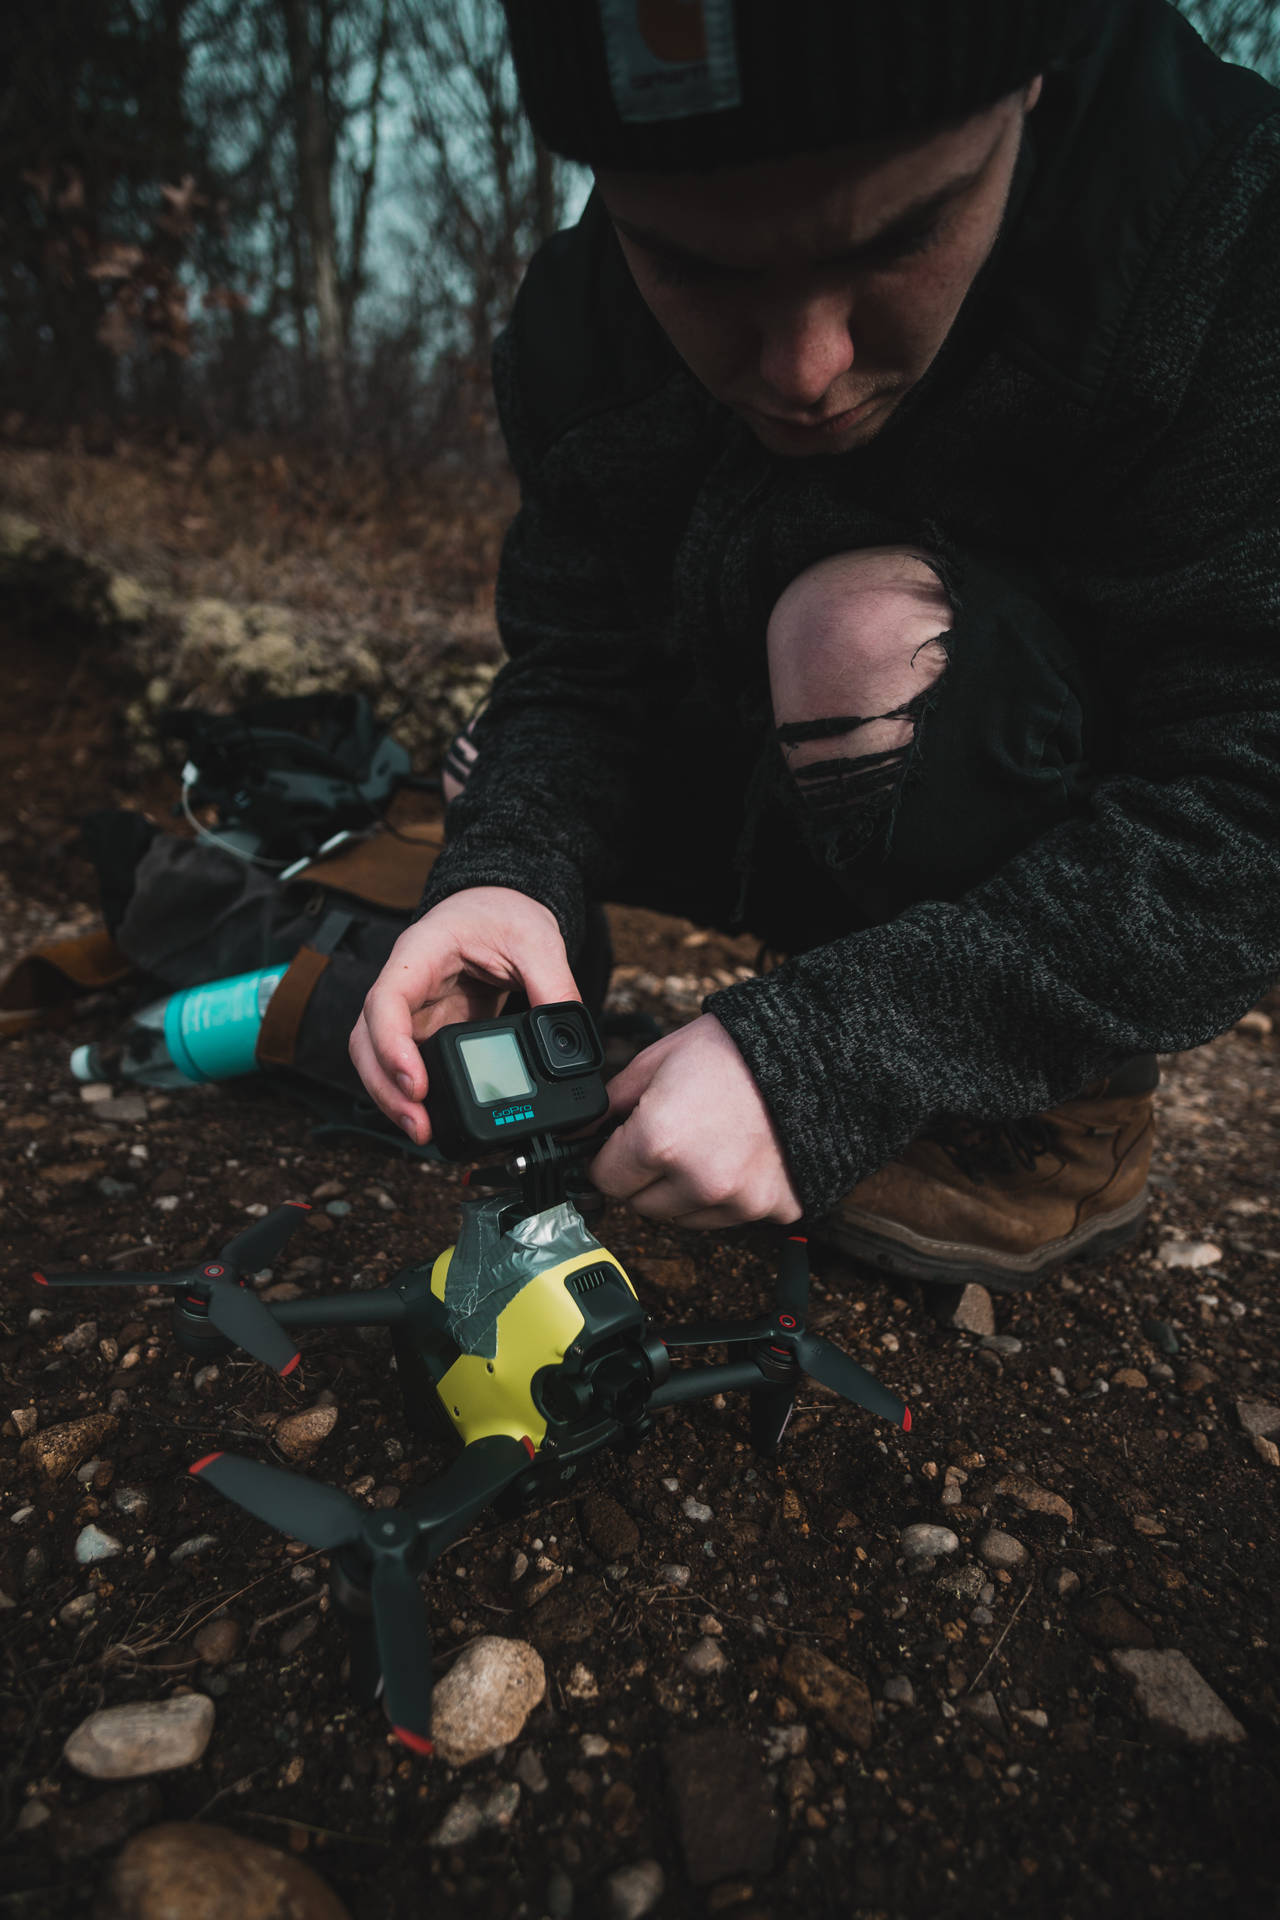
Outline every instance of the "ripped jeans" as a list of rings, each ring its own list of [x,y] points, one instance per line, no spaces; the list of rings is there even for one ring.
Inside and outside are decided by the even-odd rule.
[[[612,898],[732,932],[748,930],[779,954],[792,954],[889,919],[919,901],[957,899],[1046,832],[1085,811],[1107,754],[1108,720],[1081,653],[1044,597],[981,563],[965,560],[952,572],[918,548],[883,547],[833,555],[806,569],[779,595],[767,634],[772,724],[764,741],[744,739],[705,698],[692,691],[671,711],[649,762],[651,776],[636,800]],[[463,783],[474,755],[462,736],[446,761],[447,793]]]

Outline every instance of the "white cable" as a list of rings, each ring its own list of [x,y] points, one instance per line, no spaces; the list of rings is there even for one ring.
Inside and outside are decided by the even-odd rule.
[[[251,854],[223,839],[197,819],[192,810],[189,799],[189,791],[198,776],[198,772],[189,761],[183,770],[180,802],[184,816],[195,830],[198,837],[246,863],[271,872],[279,873],[288,866],[288,862],[268,860],[260,856]]]

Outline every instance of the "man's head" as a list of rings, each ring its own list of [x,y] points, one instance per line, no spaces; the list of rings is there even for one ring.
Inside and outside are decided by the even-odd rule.
[[[639,290],[682,356],[707,387],[779,453],[841,452],[872,437],[933,361],[993,244],[1007,203],[1023,126],[1047,69],[1087,38],[1105,0],[504,0],[524,103],[537,131],[553,150],[591,165]]]
[[[678,352],[710,393],[745,420],[766,448],[785,456],[844,452],[873,438],[935,358],[994,243],[1007,202],[1025,116],[1040,94],[1039,80],[946,130],[908,143],[860,145],[736,168],[688,174],[601,171],[596,179],[638,289]]]

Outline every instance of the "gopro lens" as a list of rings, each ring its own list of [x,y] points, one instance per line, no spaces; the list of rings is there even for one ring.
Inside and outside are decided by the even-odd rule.
[[[589,1021],[576,1013],[556,1010],[535,1015],[535,1029],[542,1057],[547,1070],[555,1077],[585,1074],[598,1070],[600,1063],[600,1053]]]

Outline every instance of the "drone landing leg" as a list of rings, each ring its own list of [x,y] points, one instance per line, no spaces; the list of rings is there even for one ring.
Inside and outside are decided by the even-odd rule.
[[[753,1388],[749,1395],[749,1425],[751,1446],[759,1455],[772,1456],[776,1453],[794,1408],[794,1396],[790,1386],[769,1384]]]

